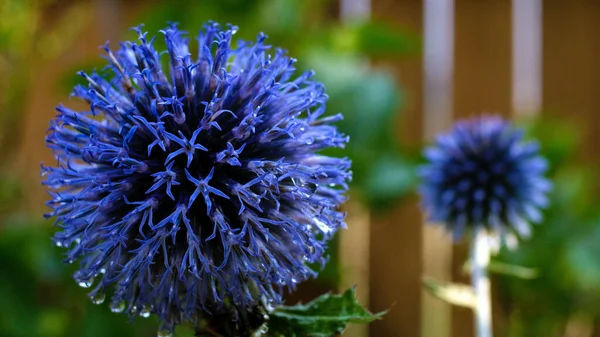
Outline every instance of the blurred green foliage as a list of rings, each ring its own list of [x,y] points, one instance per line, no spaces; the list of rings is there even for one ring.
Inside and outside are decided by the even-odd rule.
[[[576,150],[581,146],[578,128],[560,119],[546,117],[528,126],[529,134],[540,141],[544,156],[548,159],[551,169],[549,175],[555,186],[550,197],[552,206],[546,211],[544,223],[534,227],[533,237],[522,242],[517,250],[503,251],[497,259],[513,264],[534,268],[539,274],[536,278],[527,280],[506,276],[497,276],[495,281],[499,288],[501,304],[507,318],[507,325],[504,336],[514,337],[545,336],[563,336],[566,325],[575,322],[583,317],[591,322],[600,318],[600,245],[600,210],[595,206],[600,196],[595,186],[594,167],[584,164],[577,156]]]

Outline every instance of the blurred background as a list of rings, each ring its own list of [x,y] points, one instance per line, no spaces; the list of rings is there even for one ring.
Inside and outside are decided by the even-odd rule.
[[[494,328],[497,336],[532,336],[599,337],[600,331],[600,193],[595,148],[600,138],[600,35],[600,5],[597,1],[539,0],[209,0],[156,1],[96,0],[0,0],[0,231],[0,337],[54,337],[155,336],[156,322],[139,318],[132,323],[125,316],[112,314],[106,305],[93,305],[71,278],[74,267],[62,264],[62,251],[51,244],[52,224],[42,220],[46,195],[40,184],[39,163],[54,163],[43,139],[56,105],[61,102],[75,108],[85,107],[68,96],[73,85],[81,81],[74,72],[104,67],[99,46],[111,39],[113,49],[118,41],[136,38],[129,28],[142,22],[151,35],[173,20],[194,35],[206,20],[239,25],[238,37],[252,40],[259,30],[268,34],[270,43],[285,48],[299,60],[299,69],[314,69],[330,95],[329,112],[343,112],[346,118],[339,126],[353,138],[345,154],[353,159],[354,180],[347,209],[349,230],[340,234],[331,248],[331,261],[318,279],[304,284],[288,298],[288,304],[309,300],[326,291],[357,285],[358,298],[374,312],[392,308],[385,318],[368,326],[352,326],[345,335],[357,337],[472,337],[472,319],[470,309],[452,307],[422,291],[421,280],[424,275],[447,281],[469,282],[464,266],[467,255],[465,244],[451,245],[449,237],[424,224],[415,190],[418,183],[414,174],[422,148],[435,134],[448,128],[454,120],[482,112],[496,113],[516,121],[526,129],[529,136],[540,140],[544,154],[551,163],[550,175],[556,186],[544,223],[535,227],[534,236],[514,251],[502,251],[493,259],[498,267],[493,275],[494,305]],[[191,336],[189,331],[181,328],[177,336]]]

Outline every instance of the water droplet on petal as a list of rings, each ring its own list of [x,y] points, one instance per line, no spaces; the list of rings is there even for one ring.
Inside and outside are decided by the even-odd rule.
[[[332,230],[329,226],[322,221],[318,219],[314,219],[314,222],[319,228],[323,233],[330,233]]]
[[[110,310],[114,313],[122,313],[125,308],[125,302],[123,301],[119,301],[121,302],[113,302],[110,306]]]
[[[87,280],[78,280],[78,285],[83,288],[90,288],[93,283],[94,279],[92,278],[91,278]]]
[[[139,316],[146,318],[150,317],[151,313],[151,311],[149,307],[143,306],[142,310],[140,311]]]
[[[264,307],[267,312],[271,312],[273,311],[275,307],[274,308],[273,301],[271,300],[267,300],[263,299],[263,303]]]
[[[90,296],[90,298],[93,304],[97,304],[98,305],[103,303],[105,299],[105,295],[103,292],[99,292],[95,294]]]

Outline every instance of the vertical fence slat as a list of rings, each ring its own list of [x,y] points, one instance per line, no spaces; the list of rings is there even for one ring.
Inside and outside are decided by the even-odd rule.
[[[453,96],[454,56],[454,0],[424,0],[424,7],[424,104],[424,132],[426,140],[431,140],[437,133],[449,127],[452,120]]]
[[[530,117],[540,112],[542,97],[542,5],[542,0],[512,0],[512,108],[514,117]]]
[[[392,304],[396,303],[384,319],[370,324],[370,336],[383,337],[407,336],[415,337],[420,335],[421,261],[421,247],[422,221],[416,198],[404,199],[391,211],[384,215],[371,214],[371,288],[370,303],[373,310],[389,309]],[[402,88],[406,101],[402,110],[402,116],[397,125],[398,138],[406,145],[415,146],[422,143],[422,60],[420,54],[387,61],[383,65],[381,60],[374,60],[375,66],[383,66],[396,76]],[[422,0],[374,0],[372,4],[374,21],[393,27],[399,27],[421,35],[422,28]]]
[[[340,0],[340,17],[343,22],[362,21],[369,20],[371,13],[371,0]]]
[[[424,101],[423,132],[427,141],[431,140],[436,134],[448,128],[452,121],[453,93],[454,43],[454,0],[424,0],[424,19],[423,23],[424,35],[424,84],[423,97]],[[423,275],[444,281],[451,281],[452,251],[452,244],[443,228],[426,224],[423,228],[422,249]],[[422,291],[421,324],[421,337],[449,337],[451,332],[451,309],[450,305]]]
[[[600,64],[598,60],[600,56],[600,22],[598,18],[600,14],[600,3],[592,0],[581,1],[553,0],[544,2],[543,11],[544,30],[543,37],[543,109],[555,116],[576,124],[581,135],[581,148],[577,150],[580,158],[587,163],[600,163],[600,158],[597,154],[597,145],[600,140]]]

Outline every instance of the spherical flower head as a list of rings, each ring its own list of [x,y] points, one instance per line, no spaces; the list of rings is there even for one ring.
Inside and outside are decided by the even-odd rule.
[[[547,161],[539,155],[539,147],[536,142],[523,142],[523,133],[499,117],[485,116],[457,122],[449,133],[438,136],[434,144],[425,150],[424,154],[428,163],[420,168],[422,183],[420,190],[423,207],[428,214],[430,221],[443,224],[453,235],[454,239],[460,239],[465,231],[471,232],[474,228],[481,227],[501,238],[512,237],[516,234],[526,238],[530,233],[530,223],[537,223],[543,218],[540,209],[546,207],[548,203],[546,195],[552,184],[543,176],[547,168]]]
[[[294,60],[278,49],[270,53],[263,34],[259,35],[255,43],[241,42],[234,48],[230,42],[237,28],[208,23],[199,34],[197,57],[189,53],[188,38],[173,25],[162,31],[167,48],[165,57],[153,47],[153,42],[137,27],[138,42],[124,42],[115,53],[105,46],[109,75],[81,73],[89,85],[75,87],[73,94],[89,103],[89,111],[75,111],[60,105],[48,132],[47,145],[54,151],[58,167],[43,167],[42,172],[52,198],[48,204],[61,230],[53,237],[56,245],[67,248],[66,261],[81,263],[74,277],[81,286],[91,288],[90,298],[100,304],[110,290],[112,311],[158,317],[167,332],[183,321],[199,322],[207,317],[218,317],[241,331],[251,324],[256,308],[280,304],[281,292],[317,274],[307,264],[324,261],[327,242],[344,223],[344,214],[339,211],[350,176],[350,160],[319,155],[320,150],[334,147],[343,148],[349,139],[330,124],[341,119],[341,115],[324,116],[327,97],[322,84],[312,80],[312,71],[295,77]]]

